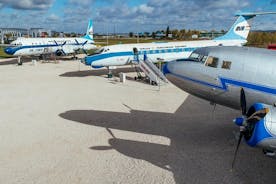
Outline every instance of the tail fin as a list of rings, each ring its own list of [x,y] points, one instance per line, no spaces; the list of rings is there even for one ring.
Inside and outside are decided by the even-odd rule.
[[[246,40],[247,38],[251,27],[248,21],[258,15],[271,14],[276,14],[276,12],[263,12],[259,13],[238,13],[235,15],[239,17],[238,18],[227,33],[220,37],[214,39],[217,40],[234,40],[232,39],[239,40]]]
[[[84,37],[85,38],[91,40],[93,40],[93,32],[94,34],[93,28],[93,24],[92,20],[89,20],[86,34]]]

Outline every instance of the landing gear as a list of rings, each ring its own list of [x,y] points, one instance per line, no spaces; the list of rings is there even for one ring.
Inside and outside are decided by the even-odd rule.
[[[21,56],[18,56],[17,61],[19,66],[23,64],[23,62],[21,60]]]
[[[158,85],[157,82],[153,81],[150,81],[150,84],[154,86],[157,86]]]
[[[112,78],[113,77],[112,70],[109,66],[108,68],[107,66],[108,70],[107,78]]]
[[[140,75],[136,76],[135,75],[134,80],[143,80],[143,77]]]

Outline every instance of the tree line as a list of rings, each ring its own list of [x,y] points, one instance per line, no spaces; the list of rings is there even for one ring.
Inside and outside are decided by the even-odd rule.
[[[268,32],[256,31],[252,31],[254,32],[250,32],[247,41],[248,39],[247,46],[261,47],[265,47],[265,48],[270,44],[276,44],[276,32]]]
[[[200,36],[202,32],[198,30],[183,29],[177,30],[179,29],[174,29],[170,30],[169,25],[166,30],[158,30],[154,32],[151,33],[147,32],[141,33],[140,32],[139,37],[150,37],[154,39],[158,38],[159,39],[163,39],[168,40],[166,39],[183,40],[196,40],[194,39],[196,38],[192,38],[192,35],[196,35],[199,37],[197,38],[196,39],[203,39]],[[247,46],[262,47],[266,47],[270,44],[276,44],[276,31],[251,31],[248,36],[247,40],[248,40]],[[219,33],[224,34],[227,32],[223,30],[219,31],[217,31],[213,30],[209,32],[212,33]],[[128,37],[137,37],[137,33],[130,32]],[[164,35],[161,37],[157,35],[159,35]]]

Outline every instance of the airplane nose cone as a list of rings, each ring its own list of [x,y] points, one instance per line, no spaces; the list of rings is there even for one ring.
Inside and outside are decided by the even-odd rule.
[[[13,55],[14,53],[13,49],[11,48],[6,48],[4,51],[6,54]]]

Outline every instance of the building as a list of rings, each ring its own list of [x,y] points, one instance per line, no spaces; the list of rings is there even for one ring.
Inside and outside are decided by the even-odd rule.
[[[51,30],[42,28],[31,28],[29,31],[30,36],[35,38],[38,37],[51,37],[52,35],[52,34]]]
[[[0,40],[3,45],[6,41],[7,42],[17,39],[19,37],[27,36],[28,34],[28,29],[14,28],[0,28]]]
[[[0,40],[1,44],[8,43],[14,40],[15,40],[19,37],[51,37],[52,35],[52,31],[47,29],[39,28],[24,29],[20,28],[0,28]]]
[[[210,31],[212,32],[202,31],[199,36],[199,38],[204,39],[213,39],[217,37],[222,36],[226,33],[224,32],[218,32]]]

